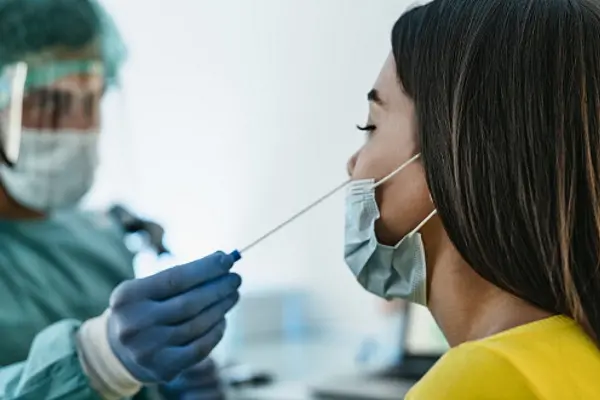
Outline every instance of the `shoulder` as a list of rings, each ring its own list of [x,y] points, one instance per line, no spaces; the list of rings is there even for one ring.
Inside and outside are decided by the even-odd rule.
[[[117,219],[108,211],[100,210],[90,210],[75,209],[71,210],[60,212],[53,216],[53,221],[55,224],[59,224],[65,227],[70,227],[74,230],[79,230],[97,233],[102,232],[106,232],[113,235],[124,236],[124,229]]]
[[[468,400],[473,399],[532,399],[537,398],[525,375],[507,358],[502,354],[486,346],[476,342],[467,343],[450,350],[426,375],[408,394],[407,400],[415,400],[439,398]]]

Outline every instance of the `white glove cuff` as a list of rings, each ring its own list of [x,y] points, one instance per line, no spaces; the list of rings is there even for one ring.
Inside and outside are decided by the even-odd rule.
[[[89,320],[83,323],[77,335],[77,346],[80,360],[84,371],[89,378],[91,387],[97,391],[104,399],[116,400],[135,395],[143,385],[130,374],[113,352],[108,341],[108,333],[107,324],[110,311],[106,310],[101,316]]]

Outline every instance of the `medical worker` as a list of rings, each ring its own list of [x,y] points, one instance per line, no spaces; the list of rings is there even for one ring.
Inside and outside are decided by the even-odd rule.
[[[206,357],[219,340],[224,328],[224,315],[236,302],[239,277],[229,273],[233,257],[217,255],[145,280],[133,281],[133,254],[125,247],[123,227],[107,213],[83,213],[76,205],[91,187],[98,162],[98,143],[100,135],[99,103],[104,92],[113,86],[123,59],[124,49],[117,32],[103,9],[96,2],[84,0],[0,1],[0,67],[2,71],[0,91],[0,127],[2,164],[0,168],[0,330],[0,364],[8,367],[0,370],[0,399],[71,399],[136,397],[147,398],[151,393],[139,390],[147,384],[156,384],[162,397],[169,399],[190,398],[219,399],[223,397],[215,365]]]
[[[436,0],[406,12],[393,27],[390,54],[368,98],[367,142],[348,163],[352,180],[348,200],[345,260],[365,289],[384,298],[402,298],[428,306],[452,347],[407,396],[409,400],[452,399],[600,399],[600,186],[600,2],[591,0]]]

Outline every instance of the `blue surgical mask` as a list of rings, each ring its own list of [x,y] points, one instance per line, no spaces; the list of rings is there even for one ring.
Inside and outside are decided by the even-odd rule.
[[[91,188],[98,163],[98,152],[99,132],[66,131],[52,132],[41,132],[33,130],[23,130],[21,138],[20,153],[18,160],[14,167],[0,166],[0,181],[10,196],[20,204],[34,210],[42,212],[74,207]]]
[[[436,213],[435,209],[413,230],[409,233],[395,246],[385,246],[378,242],[375,231],[375,221],[380,218],[380,214],[375,195],[375,189],[393,177],[421,155],[416,155],[385,178],[376,183],[374,179],[352,181],[349,186],[346,199],[345,252],[345,261],[363,288],[376,295],[386,299],[401,298],[417,304],[426,305],[427,301],[426,282],[426,265],[424,248],[422,238],[418,231]]]

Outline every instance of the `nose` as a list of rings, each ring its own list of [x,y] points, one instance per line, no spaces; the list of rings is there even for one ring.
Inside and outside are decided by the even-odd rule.
[[[358,156],[359,152],[357,152],[351,156],[347,163],[347,173],[349,177],[352,177],[354,169],[355,169],[356,163]]]

